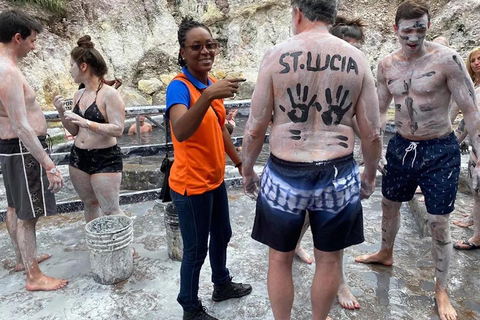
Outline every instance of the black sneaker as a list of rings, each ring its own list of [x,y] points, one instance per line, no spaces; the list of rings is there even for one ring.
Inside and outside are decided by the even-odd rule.
[[[195,311],[189,312],[184,311],[183,318],[183,320],[219,320],[216,318],[211,316],[206,312],[207,308],[202,306],[201,302],[199,306]]]
[[[215,284],[214,289],[212,296],[212,300],[216,302],[227,300],[233,298],[239,298],[247,295],[251,293],[252,289],[251,285],[247,284],[237,283],[232,282],[230,277],[230,281],[224,284],[216,286]]]

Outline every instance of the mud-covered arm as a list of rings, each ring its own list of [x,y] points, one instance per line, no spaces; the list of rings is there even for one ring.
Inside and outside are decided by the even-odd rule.
[[[18,137],[33,156],[47,172],[56,167],[55,165],[43,148],[35,132],[30,125],[27,118],[23,85],[23,79],[20,74],[19,71],[13,68],[9,68],[0,74],[1,75],[0,88],[0,99],[5,109],[12,127]]]
[[[454,101],[462,112],[465,125],[466,131],[471,137],[472,144],[475,150],[480,150],[480,114],[477,108],[477,102],[473,83],[468,74],[462,59],[456,53],[452,56],[447,58],[445,65],[445,70],[447,77],[447,84]]]
[[[393,98],[387,86],[387,81],[384,72],[384,67],[382,61],[378,64],[377,73],[377,90],[378,104],[380,113],[380,117],[382,133],[385,132],[387,120],[387,113],[391,102]]]
[[[252,97],[249,117],[247,121],[243,137],[242,150],[243,176],[251,176],[254,172],[253,168],[258,156],[261,151],[264,141],[266,132],[271,119],[274,105],[273,90],[273,83],[269,63],[270,65],[272,59],[269,59],[269,53],[267,52],[264,57],[260,67],[254,92]]]
[[[65,101],[64,97],[60,95],[56,95],[53,99],[53,103],[58,112],[59,115],[62,123],[65,128],[70,133],[75,137],[78,133],[79,129],[78,125],[75,124],[66,118],[65,114],[66,110],[65,109]],[[81,91],[77,91],[74,95],[74,99],[73,104],[75,106],[79,98],[80,92]]]
[[[466,129],[465,126],[465,122],[463,118],[459,123],[457,129],[455,130],[455,134],[460,144],[465,139],[468,134]]]
[[[92,131],[96,133],[104,136],[108,136],[119,137],[123,135],[124,128],[125,112],[125,108],[124,103],[120,96],[118,92],[112,88],[105,93],[106,112],[108,120],[108,123],[103,123],[91,122],[89,126],[86,121],[82,123],[84,128],[87,128]]]
[[[382,141],[385,123],[381,122],[379,102],[375,93],[375,86],[373,77],[370,72],[366,72],[363,81],[362,89],[356,105],[356,119],[358,126],[362,149],[365,165],[365,169],[363,175],[367,182],[374,185],[377,166],[381,156],[382,148]],[[387,105],[387,100],[383,102]]]

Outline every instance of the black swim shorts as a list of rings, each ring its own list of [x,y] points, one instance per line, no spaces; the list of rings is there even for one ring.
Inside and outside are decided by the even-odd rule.
[[[389,141],[386,156],[387,164],[385,168],[386,172],[382,180],[382,195],[391,201],[402,202],[411,200],[419,184],[425,197],[425,202],[428,213],[438,215],[448,214],[453,211],[458,187],[458,180],[460,169],[460,150],[458,141],[453,132],[445,137],[421,141],[411,141],[397,134]]]
[[[6,192],[8,206],[15,208],[17,217],[22,220],[26,220],[43,216],[56,214],[56,206],[54,194],[48,190],[49,182],[45,171],[34,157],[29,152],[18,138],[4,140],[0,139],[0,159]],[[45,136],[41,136],[39,139],[43,147],[47,150],[47,146],[45,142]]]
[[[360,201],[360,177],[357,164],[351,155],[326,161],[303,163],[286,161],[271,155],[262,175],[260,192],[257,200],[255,221],[252,233],[252,238],[278,251],[287,252],[294,250],[298,241],[305,220],[305,216],[308,211],[314,244],[318,250],[330,252],[340,250],[352,245],[364,242],[363,225],[363,213]]]
[[[73,145],[71,151],[69,162],[70,166],[74,167],[84,172],[89,174],[122,172],[123,168],[122,156],[120,148],[116,145],[108,148],[100,149],[94,149],[88,150],[79,148]]]

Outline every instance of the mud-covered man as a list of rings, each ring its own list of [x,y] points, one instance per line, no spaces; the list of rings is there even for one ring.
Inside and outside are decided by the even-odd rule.
[[[63,184],[62,176],[46,152],[45,136],[47,132],[47,123],[40,107],[37,102],[35,93],[28,83],[18,67],[19,60],[35,49],[35,42],[38,34],[42,29],[41,24],[23,12],[17,11],[4,11],[0,15],[0,158],[6,190],[8,206],[7,215],[7,227],[13,243],[17,257],[17,264],[16,269],[26,269],[26,289],[31,291],[42,290],[55,290],[61,288],[67,284],[66,280],[48,277],[40,271],[36,257],[36,241],[35,226],[39,217],[53,214],[57,211],[53,193],[59,191]]]
[[[371,195],[374,190],[375,171],[381,152],[380,118],[373,77],[365,56],[346,42],[329,34],[328,25],[333,23],[336,17],[338,2],[329,0],[321,1],[292,0],[292,28],[295,36],[268,50],[262,61],[243,140],[243,185],[246,193],[255,197],[260,179],[252,169],[262,147],[265,134],[273,112],[273,121],[270,137],[271,154],[263,174],[257,202],[256,216],[252,237],[269,246],[268,292],[275,320],[290,319],[294,296],[292,276],[292,265],[296,245],[308,211],[314,240],[316,268],[311,292],[313,319],[326,319],[339,287],[343,249],[349,246],[363,242],[363,220],[360,199]],[[352,118],[355,114],[357,118],[365,161],[365,169],[361,177],[352,155],[355,135],[352,126]]]
[[[449,106],[451,97],[463,112],[467,130],[472,137],[475,147],[480,151],[480,118],[477,112],[474,87],[461,58],[456,52],[444,46],[425,41],[425,37],[430,25],[429,5],[422,1],[407,0],[398,7],[394,26],[401,48],[381,60],[378,66],[378,95],[383,128],[385,126],[387,110],[393,97],[395,108],[395,119],[397,134],[390,140],[386,154],[387,163],[382,183],[382,191],[383,195],[382,240],[380,251],[374,254],[357,257],[355,261],[366,263],[379,263],[389,266],[393,264],[393,247],[395,238],[400,225],[400,207],[402,202],[412,199],[415,190],[419,184],[424,195],[432,237],[432,251],[434,260],[436,283],[435,294],[440,320],[453,320],[458,318],[449,300],[447,293],[447,283],[452,247],[449,228],[449,215],[454,209],[460,165],[460,154],[458,141],[453,132],[449,114]],[[478,180],[480,171],[476,168],[474,179]]]

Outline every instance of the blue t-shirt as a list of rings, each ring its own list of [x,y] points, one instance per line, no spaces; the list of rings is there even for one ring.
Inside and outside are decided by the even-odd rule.
[[[182,81],[178,80],[174,80],[167,86],[166,97],[166,109],[165,113],[168,118],[170,106],[177,104],[182,104],[189,108],[190,108],[190,94],[187,86]],[[202,91],[212,84],[209,78],[208,81],[208,86],[204,84],[196,78],[188,71],[186,67],[182,67],[182,73],[184,73],[190,82],[198,89]]]

